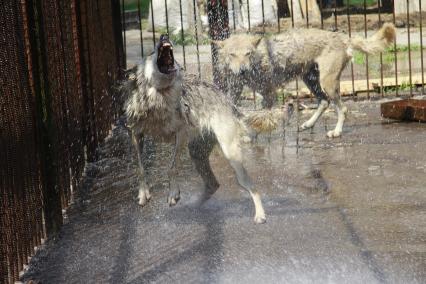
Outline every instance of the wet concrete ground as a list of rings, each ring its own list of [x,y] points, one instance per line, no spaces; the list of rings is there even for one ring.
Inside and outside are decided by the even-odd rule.
[[[157,170],[158,182],[154,185],[152,201],[144,209],[138,206],[135,199],[137,194],[136,161],[129,137],[122,127],[115,128],[112,135],[100,150],[101,160],[88,166],[83,188],[68,212],[68,220],[57,239],[49,242],[33,259],[29,270],[23,279],[37,279],[44,283],[290,283],[426,283],[426,124],[389,122],[380,118],[379,104],[374,102],[350,102],[351,111],[341,139],[331,140],[325,137],[326,131],[335,125],[335,113],[328,112],[313,131],[297,134],[296,115],[284,132],[282,128],[273,134],[270,142],[262,136],[257,143],[244,145],[245,162],[249,172],[262,194],[267,218],[267,224],[257,225],[253,222],[254,209],[248,194],[240,190],[235,181],[234,175],[219,151],[215,151],[211,159],[221,187],[211,200],[198,209],[191,206],[201,182],[187,158],[184,166],[181,201],[176,207],[168,208],[164,183],[165,161],[170,155],[170,147],[161,146],[152,154],[158,157],[152,166]],[[302,113],[300,121],[304,120],[310,113]]]

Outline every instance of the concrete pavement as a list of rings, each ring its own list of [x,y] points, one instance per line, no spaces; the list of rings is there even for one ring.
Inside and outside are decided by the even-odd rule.
[[[164,173],[171,148],[164,145],[148,153],[157,158],[153,165],[158,180],[153,189],[153,200],[143,209],[136,204],[137,185],[135,156],[126,131],[118,126],[100,150],[101,160],[88,166],[83,188],[67,213],[68,221],[57,239],[49,242],[33,259],[24,279],[34,279],[46,283],[348,283],[424,283],[426,279],[426,156],[426,125],[417,123],[391,123],[380,118],[378,102],[351,102],[349,106],[351,111],[341,139],[330,140],[324,136],[335,122],[335,114],[329,111],[312,132],[296,133],[296,115],[284,133],[282,128],[274,132],[270,144],[264,136],[255,144],[244,144],[245,160],[248,170],[262,194],[268,222],[263,225],[255,225],[252,220],[254,212],[251,200],[236,184],[234,175],[219,151],[215,151],[211,160],[221,187],[211,200],[198,209],[191,206],[201,182],[186,156],[182,181],[182,198],[176,207],[168,208],[164,183]],[[300,122],[310,114],[302,113]]]

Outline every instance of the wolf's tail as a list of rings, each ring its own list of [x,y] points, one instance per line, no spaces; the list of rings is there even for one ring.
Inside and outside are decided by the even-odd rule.
[[[382,52],[394,42],[396,37],[396,33],[395,26],[391,23],[385,23],[379,31],[372,36],[368,38],[364,38],[360,37],[352,38],[350,42],[350,48],[369,54],[373,54],[377,53]]]
[[[292,108],[292,104],[289,104],[284,107],[279,109],[267,109],[250,113],[245,115],[242,120],[246,126],[247,132],[252,135],[255,134],[270,133],[277,129],[281,122],[285,122],[288,123],[291,118],[293,110]]]

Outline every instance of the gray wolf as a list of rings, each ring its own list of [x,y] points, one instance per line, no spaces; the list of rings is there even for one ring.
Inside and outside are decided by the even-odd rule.
[[[387,22],[377,33],[366,39],[361,37],[349,38],[345,34],[315,29],[293,29],[283,33],[275,35],[269,38],[245,34],[236,34],[223,41],[214,41],[219,48],[218,55],[219,69],[223,72],[224,89],[232,95],[235,101],[239,100],[244,84],[263,95],[266,108],[271,108],[275,99],[275,89],[296,78],[301,78],[306,85],[319,101],[319,106],[317,110],[309,120],[302,124],[301,130],[312,128],[324,111],[328,108],[331,99],[334,103],[337,111],[338,119],[335,129],[328,132],[327,137],[337,137],[341,136],[344,121],[348,110],[341,101],[339,92],[340,78],[343,69],[351,59],[355,50],[368,54],[379,53],[395,41],[395,27]]]
[[[207,200],[218,188],[219,184],[210,166],[209,156],[215,144],[219,144],[226,158],[234,170],[239,184],[251,194],[255,207],[255,215],[254,219],[256,223],[263,223],[266,219],[260,196],[253,184],[242,162],[243,157],[240,146],[240,134],[243,128],[234,110],[232,101],[214,86],[190,76],[183,75],[180,68],[173,55],[173,46],[167,35],[162,35],[153,54],[145,58],[142,63],[129,72],[129,77],[122,87],[128,96],[124,108],[133,143],[137,152],[140,171],[139,173],[140,183],[138,198],[140,205],[144,205],[151,199],[149,176],[144,168],[142,161],[142,150],[145,137],[150,136],[156,140],[174,143],[174,152],[168,171],[169,187],[168,202],[170,206],[175,205],[180,198],[180,191],[177,179],[180,171],[182,150],[187,146],[193,162],[204,183],[203,193],[200,202]]]

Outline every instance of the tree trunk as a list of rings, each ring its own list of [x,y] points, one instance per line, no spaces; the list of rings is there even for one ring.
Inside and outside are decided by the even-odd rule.
[[[395,11],[395,14],[406,14],[407,12],[407,0],[398,0],[400,1],[395,1],[394,7]],[[419,0],[408,0],[408,4],[409,12],[411,13],[416,12],[420,12],[419,1]],[[421,5],[422,11],[426,11],[426,0],[420,0],[421,1]]]

